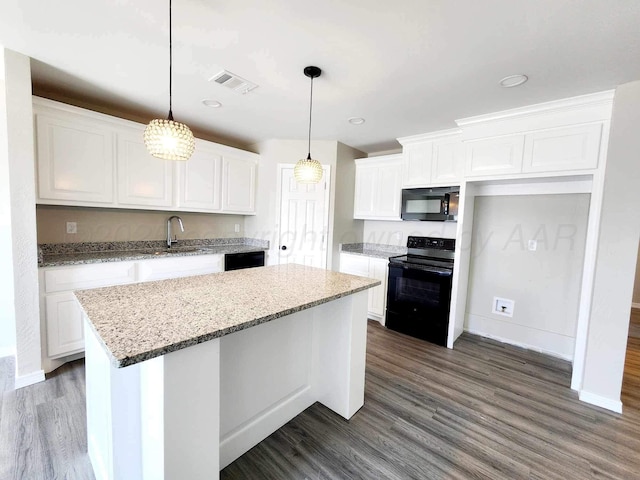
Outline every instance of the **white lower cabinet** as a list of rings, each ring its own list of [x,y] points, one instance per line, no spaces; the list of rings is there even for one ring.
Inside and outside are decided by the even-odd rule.
[[[45,298],[46,336],[47,355],[52,358],[75,353],[84,349],[84,334],[81,310],[72,291],[48,295]]]
[[[142,260],[135,262],[114,262],[54,267],[45,267],[40,269],[41,327],[43,338],[45,372],[59,366],[62,362],[52,363],[51,359],[58,359],[80,353],[84,351],[84,335],[81,309],[75,298],[73,291],[140,282],[214,273],[223,271],[223,255],[198,255]]]
[[[387,293],[388,263],[388,259],[345,253],[340,253],[340,272],[355,275],[379,279],[382,285],[369,289],[368,304],[368,313],[369,317],[379,321],[384,326],[385,320]]]

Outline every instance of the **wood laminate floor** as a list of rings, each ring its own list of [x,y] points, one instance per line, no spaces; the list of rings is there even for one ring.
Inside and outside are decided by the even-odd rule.
[[[625,407],[624,415],[613,414],[577,401],[577,394],[569,389],[570,364],[549,357],[465,334],[459,339],[453,351],[389,331],[370,321],[368,336],[365,405],[349,422],[317,403],[220,472],[223,480],[244,479],[312,480],[337,479],[592,479],[640,479],[640,410]],[[6,384],[13,367],[0,360],[0,388],[4,388],[0,405],[0,479],[93,479],[86,452],[84,390],[84,363],[80,360],[59,368],[46,382],[15,391]]]
[[[623,381],[621,396],[624,407],[631,407],[640,410],[640,309],[632,309],[630,323]]]

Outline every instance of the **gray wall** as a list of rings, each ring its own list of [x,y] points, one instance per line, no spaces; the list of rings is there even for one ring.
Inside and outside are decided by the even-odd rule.
[[[540,195],[477,197],[475,203],[474,222],[465,328],[470,331],[489,336],[569,359],[573,356],[584,255],[585,242],[590,196],[586,194],[564,194],[560,195]],[[508,317],[491,313],[494,296],[515,300],[514,316]],[[527,242],[532,239],[537,240],[537,251],[529,251]]]
[[[638,304],[640,304],[640,262],[639,260],[636,264],[635,280],[634,284],[633,297],[633,303]],[[638,257],[640,258],[640,247],[639,245]]]

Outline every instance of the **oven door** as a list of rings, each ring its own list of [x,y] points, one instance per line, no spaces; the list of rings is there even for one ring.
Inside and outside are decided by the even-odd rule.
[[[388,282],[386,326],[391,329],[441,345],[446,346],[451,295],[452,277],[451,273],[432,272],[404,265],[390,264]]]

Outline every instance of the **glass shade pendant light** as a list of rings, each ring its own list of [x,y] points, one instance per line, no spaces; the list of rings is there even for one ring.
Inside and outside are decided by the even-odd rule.
[[[302,159],[297,162],[294,168],[294,177],[298,183],[310,184],[317,183],[322,179],[323,171],[321,163],[317,160],[311,158],[310,151],[311,128],[312,110],[313,84],[313,79],[319,77],[321,73],[321,69],[314,66],[309,66],[304,69],[304,74],[311,79],[311,92],[310,97],[309,120],[308,145],[308,154],[306,159]]]
[[[169,69],[169,113],[167,119],[154,119],[147,126],[144,133],[144,141],[147,149],[151,155],[160,159],[185,161],[189,159],[193,153],[195,147],[195,143],[193,134],[187,125],[174,121],[172,110],[172,22],[171,7],[172,1],[169,0],[169,52],[170,56]]]

